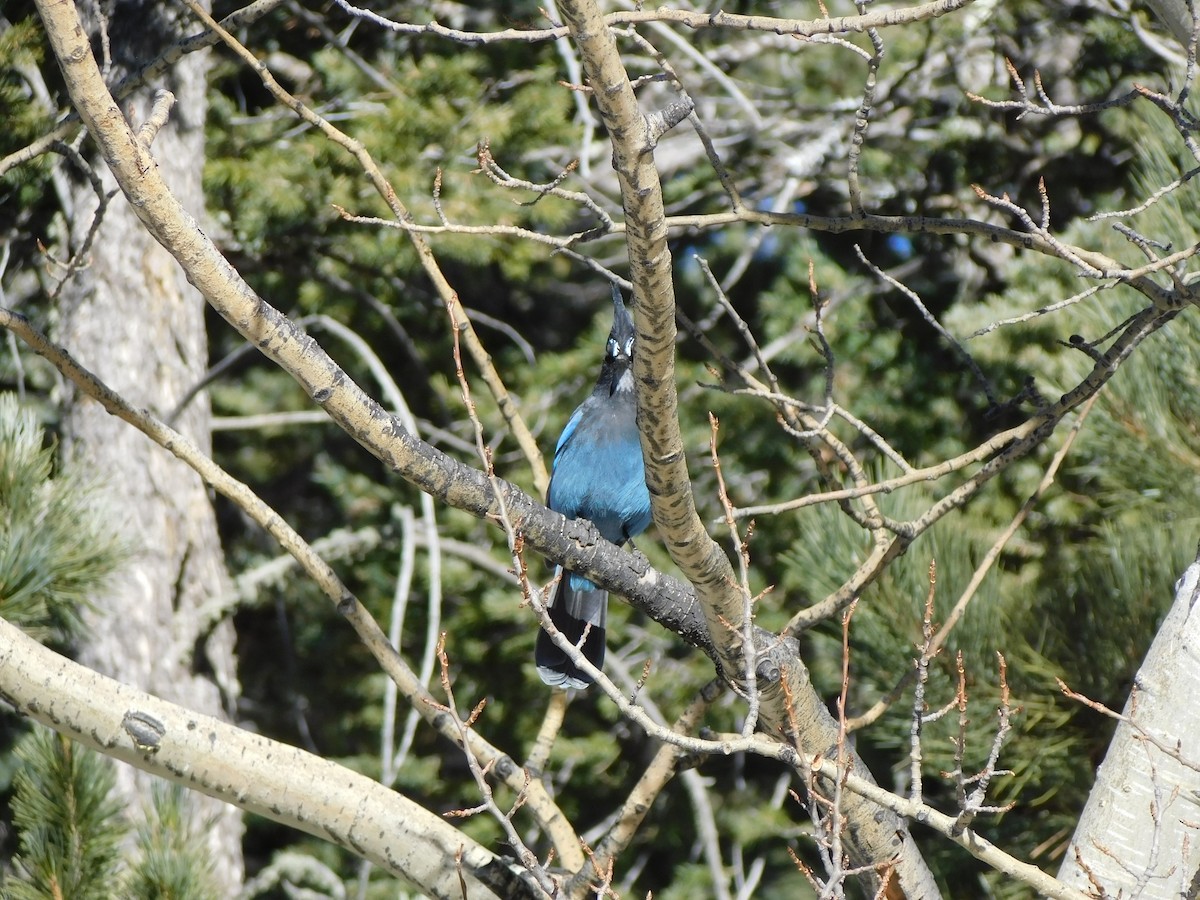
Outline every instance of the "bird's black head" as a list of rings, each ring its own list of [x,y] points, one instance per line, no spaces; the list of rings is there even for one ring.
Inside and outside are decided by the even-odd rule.
[[[619,288],[613,285],[612,290],[614,309],[614,323],[607,342],[605,363],[621,363],[628,365],[632,359],[635,336],[633,320],[623,301]]]
[[[618,288],[613,285],[614,323],[607,341],[605,356],[597,386],[597,392],[606,393],[610,396],[631,391],[633,387],[631,368],[635,339],[634,325],[629,312],[625,306]]]

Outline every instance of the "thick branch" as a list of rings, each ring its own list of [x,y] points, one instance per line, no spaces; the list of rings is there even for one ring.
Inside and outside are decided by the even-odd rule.
[[[808,679],[804,664],[796,655],[778,667],[746,672],[743,639],[749,608],[728,558],[706,531],[696,511],[679,428],[674,366],[675,302],[663,196],[653,154],[656,137],[651,119],[642,114],[613,36],[594,0],[562,0],[560,6],[579,51],[587,78],[613,146],[613,160],[622,192],[638,340],[634,364],[638,401],[638,422],[655,522],[672,558],[695,587],[722,666],[722,676],[731,683],[759,691],[762,720],[770,731],[816,753],[838,744],[838,727]],[[848,821],[847,845],[855,864],[868,867],[893,865],[907,897],[938,897],[937,886],[901,819],[856,796],[847,799],[843,809]],[[851,764],[857,775],[870,780],[869,770],[857,759]]]
[[[0,619],[0,695],[18,710],[81,743],[151,773],[336,844],[408,880],[436,898],[543,897],[527,872],[501,859],[434,814],[389,788],[332,762],[175,705],[125,685],[68,660],[37,643],[7,621]]]
[[[579,49],[584,68],[614,149],[613,160],[620,184],[626,217],[626,236],[634,293],[634,317],[637,330],[637,352],[633,360],[638,400],[638,422],[655,524],[672,557],[697,592],[726,677],[732,682],[740,681],[744,670],[740,638],[746,609],[731,566],[720,546],[709,537],[696,510],[679,425],[674,361],[675,329],[675,298],[662,192],[652,153],[655,142],[650,119],[641,112],[614,39],[595,2],[569,0],[560,6]]]

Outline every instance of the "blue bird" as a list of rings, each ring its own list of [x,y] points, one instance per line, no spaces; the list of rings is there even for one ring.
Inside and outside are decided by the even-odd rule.
[[[636,421],[636,402],[632,369],[635,335],[632,319],[615,285],[613,289],[614,319],[598,381],[591,395],[575,410],[557,442],[546,505],[570,519],[583,518],[592,521],[605,539],[619,546],[646,529],[651,521],[650,497],[645,483],[642,453]],[[598,669],[604,661],[608,594],[581,575],[563,571],[560,565],[558,583],[547,610],[556,628]],[[554,687],[584,689],[594,680],[572,663],[543,630],[539,630],[534,656],[542,681]]]

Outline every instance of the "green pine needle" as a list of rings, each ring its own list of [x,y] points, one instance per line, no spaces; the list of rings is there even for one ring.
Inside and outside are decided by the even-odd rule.
[[[4,885],[4,895],[11,900],[47,900],[51,898],[76,898],[80,900],[108,900],[122,894],[117,888],[120,860],[119,845],[126,832],[119,803],[110,796],[115,782],[114,766],[108,759],[40,726],[21,740],[15,753],[23,765],[14,778],[13,820],[19,835],[19,853],[14,862],[14,877]]]
[[[79,628],[79,609],[92,590],[115,568],[124,554],[99,502],[96,486],[70,465],[55,473],[53,450],[31,412],[20,407],[14,394],[0,394],[0,615],[40,638],[70,639]]]
[[[128,883],[128,896],[146,900],[217,900],[219,894],[213,882],[211,861],[203,836],[212,823],[195,823],[189,795],[182,787],[156,781],[152,794],[152,804],[145,822],[138,828],[138,841],[142,852],[140,860],[134,865]]]

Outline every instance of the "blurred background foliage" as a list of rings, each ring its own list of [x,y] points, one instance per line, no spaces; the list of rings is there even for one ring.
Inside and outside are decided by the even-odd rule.
[[[963,652],[971,700],[967,763],[983,763],[995,728],[998,650],[1006,656],[1018,714],[996,799],[1016,806],[981,830],[1012,853],[1054,870],[1111,733],[1107,721],[1062,699],[1053,678],[1117,708],[1194,549],[1200,453],[1200,336],[1187,313],[1139,350],[1101,397],[1053,488],[1016,535],[935,665],[927,702],[936,708],[954,696],[954,653]],[[1144,301],[1117,287],[1053,314],[971,336],[992,323],[1065,300],[1089,286],[1068,265],[979,239],[923,234],[829,233],[738,225],[672,232],[680,311],[733,359],[751,355],[696,262],[705,258],[791,395],[818,403],[825,393],[826,367],[812,337],[811,265],[833,358],[833,396],[918,466],[958,454],[1030,413],[1035,394],[1057,397],[1091,365],[1068,337],[1100,338]],[[1048,187],[1053,223],[1066,240],[1128,260],[1138,255],[1096,212],[1133,206],[1191,167],[1172,128],[1148,103],[1081,116],[1020,116],[969,99],[1012,97],[1005,57],[1029,84],[1036,68],[1057,103],[1091,102],[1178,76],[1129,29],[1129,12],[1095,3],[1014,0],[883,33],[887,51],[860,171],[868,210],[1004,221],[977,198],[973,183],[1038,210],[1038,179]],[[548,696],[532,669],[533,617],[520,603],[498,533],[465,514],[439,508],[440,564],[431,567],[416,493],[328,423],[277,416],[310,409],[304,393],[211,317],[215,457],[312,541],[342,535],[328,557],[378,619],[390,620],[407,540],[418,542],[401,649],[418,663],[431,625],[446,631],[457,696],[465,707],[488,697],[482,730],[517,759],[529,749]],[[560,198],[500,188],[477,170],[481,143],[514,178],[545,185],[579,157],[584,125],[558,49],[551,43],[462,44],[353,21],[332,5],[287,3],[239,35],[295,94],[367,146],[419,222],[437,223],[437,208],[454,224],[505,224],[556,235],[595,227],[593,212]],[[339,213],[388,215],[351,158],[272,101],[254,75],[226,52],[214,52],[205,174],[210,232],[256,290],[291,316],[300,318],[355,378],[380,397],[366,359],[315,317],[350,327],[386,365],[430,443],[472,461],[473,435],[457,388],[446,316],[400,230],[346,221]],[[825,215],[847,214],[846,154],[866,66],[844,47],[753,33],[675,31],[638,29],[673,61],[748,206]],[[218,501],[229,564],[244,592],[236,617],[242,686],[241,724],[380,776],[384,680],[317,589],[292,574],[261,576],[279,550],[235,508]],[[575,258],[528,239],[499,234],[432,236],[440,262],[546,453],[596,375],[610,316],[607,283]],[[1062,433],[916,542],[863,597],[852,622],[852,711],[863,711],[898,681],[916,651],[931,559],[937,561],[936,620],[941,621],[989,547],[1039,481]],[[709,452],[709,410],[719,416],[722,468],[737,506],[790,499],[819,488],[813,461],[763,401],[730,395],[703,346],[681,329],[679,375],[684,436],[701,513],[724,533]],[[780,790],[776,765],[739,758],[701,763],[726,858],[757,874],[755,897],[793,897],[803,889],[785,848],[810,856],[807,814]],[[751,550],[759,623],[771,629],[838,586],[868,551],[867,537],[833,506],[756,518]],[[656,748],[593,693],[573,702],[548,772],[567,816],[592,837]],[[0,183],[4,299],[49,327],[55,318],[46,297],[57,274],[38,255],[62,234],[47,163],[22,165]],[[636,895],[676,898],[708,895],[694,798],[677,782],[655,806],[616,878]],[[23,0],[5,5],[0,57],[0,153],[16,150],[45,129],[53,111],[31,100],[33,71],[57,104],[62,90]],[[653,659],[647,691],[669,720],[712,674],[711,664],[621,604],[614,604],[609,669],[631,681]],[[473,806],[475,790],[457,750],[416,726],[394,782],[437,812]],[[671,215],[698,215],[728,208],[694,133],[684,124],[665,138],[657,153]],[[251,874],[301,849],[371,896],[393,896],[395,887],[337,848],[252,818],[245,845]],[[537,2],[502,5],[381,3],[372,10],[393,19],[477,30],[542,27]],[[911,694],[855,740],[883,784],[905,785]],[[1027,896],[952,846],[917,833],[949,896]],[[20,390],[53,433],[55,377],[40,362],[14,347],[0,356],[0,391]],[[1180,248],[1195,242],[1192,182],[1130,221],[1145,235]],[[1002,406],[992,405],[974,373],[901,293],[880,281],[857,259],[855,247],[911,288],[975,358]],[[621,207],[601,131],[563,187],[589,193],[616,218]],[[532,490],[532,475],[480,383],[472,384],[500,475]],[[829,623],[804,638],[813,677],[832,704],[841,678],[841,624]],[[927,731],[925,796],[949,809],[952,714]],[[888,514],[909,519],[949,489],[938,483],[879,498]],[[607,235],[573,250],[626,275],[621,237]],[[725,11],[815,16],[807,4],[731,2]],[[883,478],[897,473],[852,430],[835,427]],[[736,730],[743,705],[726,698],[706,724]],[[499,850],[499,828],[482,816],[462,827]],[[632,42],[621,41],[633,74],[657,70]],[[6,728],[2,759],[10,792],[15,727]],[[657,566],[671,567],[651,533],[638,543]],[[666,85],[643,86],[646,109],[671,98]],[[13,463],[0,451],[0,495]],[[0,528],[23,509],[10,496]],[[20,850],[12,835],[0,847],[7,859]]]

